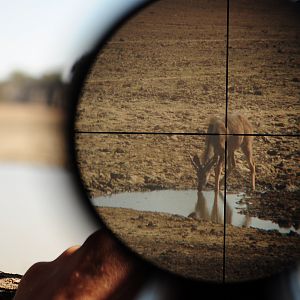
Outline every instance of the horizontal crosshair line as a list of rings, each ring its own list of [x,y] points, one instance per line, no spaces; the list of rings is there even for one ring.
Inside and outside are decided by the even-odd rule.
[[[138,132],[116,131],[74,131],[75,134],[103,134],[124,135],[183,135],[204,136],[211,135],[232,136],[256,136],[277,137],[300,137],[300,134],[281,134],[259,133],[255,133],[251,134],[243,133],[227,133],[229,134],[223,133],[225,134],[219,133],[206,133],[186,132],[187,133],[179,132]]]

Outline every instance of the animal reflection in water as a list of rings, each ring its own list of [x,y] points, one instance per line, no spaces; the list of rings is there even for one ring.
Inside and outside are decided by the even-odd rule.
[[[195,219],[202,220],[210,221],[215,223],[224,224],[224,196],[222,192],[214,193],[214,199],[213,204],[211,210],[208,206],[208,202],[209,204],[211,199],[206,198],[203,192],[198,190],[197,194],[198,198],[195,206],[195,210],[188,216]],[[231,206],[226,202],[226,224],[233,224],[233,210]],[[251,217],[247,215],[239,215],[243,218],[240,226],[245,227],[250,227],[251,221]]]

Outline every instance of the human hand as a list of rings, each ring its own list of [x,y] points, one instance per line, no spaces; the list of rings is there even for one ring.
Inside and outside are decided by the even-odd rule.
[[[15,300],[34,299],[61,299],[132,299],[138,291],[140,286],[146,279],[149,269],[144,263],[133,255],[114,240],[106,230],[101,229],[90,236],[81,247],[75,246],[68,249],[52,262],[40,262],[33,265],[24,275],[20,283],[16,293]]]

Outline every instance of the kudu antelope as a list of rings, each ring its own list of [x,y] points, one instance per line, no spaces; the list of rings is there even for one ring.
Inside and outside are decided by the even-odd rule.
[[[202,191],[207,184],[212,167],[215,166],[215,192],[219,192],[220,188],[220,178],[225,158],[225,142],[227,137],[227,163],[228,161],[227,178],[236,165],[234,156],[234,152],[238,149],[241,148],[244,153],[250,169],[251,175],[251,184],[252,190],[255,190],[255,166],[252,153],[253,136],[250,135],[253,134],[252,124],[243,116],[239,114],[229,114],[227,120],[227,131],[224,121],[217,118],[212,118],[209,123],[207,133],[212,135],[206,135],[205,148],[201,161],[197,154],[193,156],[189,156],[197,174],[198,190]],[[238,135],[230,135],[232,134],[240,134]],[[223,183],[224,178],[222,180]]]

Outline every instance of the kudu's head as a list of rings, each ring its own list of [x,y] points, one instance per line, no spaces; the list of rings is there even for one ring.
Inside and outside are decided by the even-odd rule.
[[[199,158],[197,154],[193,155],[195,156],[190,155],[190,159],[192,164],[196,171],[197,177],[198,187],[197,185],[198,191],[202,191],[206,185],[208,181],[210,173],[210,171],[214,163],[214,162],[213,158],[209,159],[204,165],[202,165]]]

